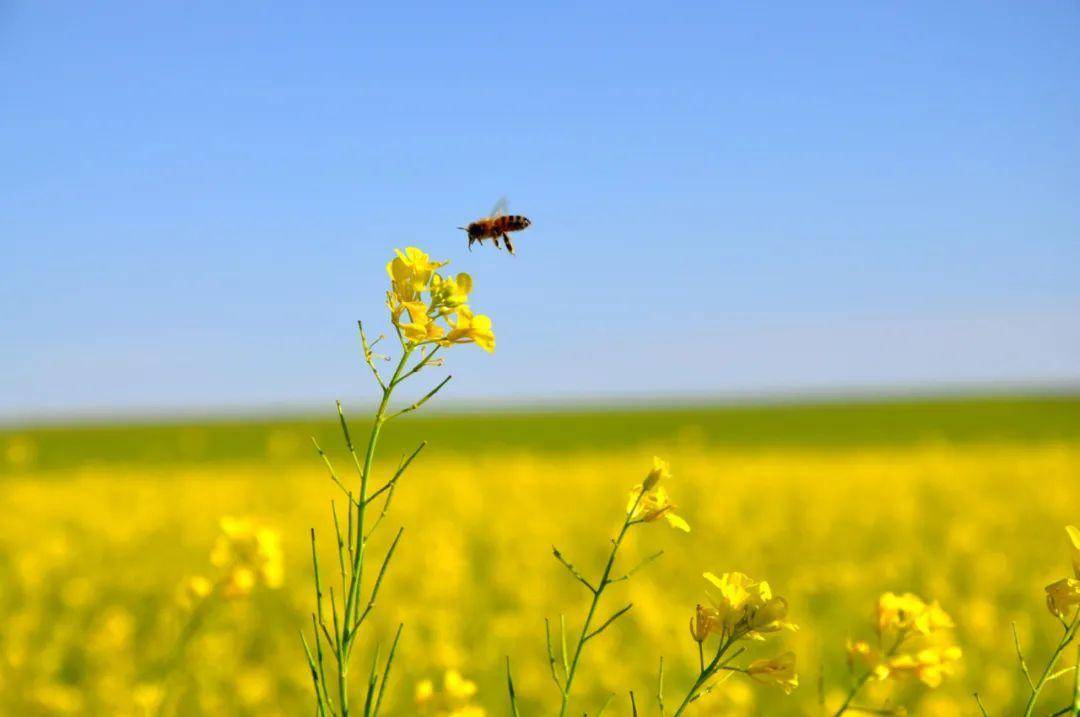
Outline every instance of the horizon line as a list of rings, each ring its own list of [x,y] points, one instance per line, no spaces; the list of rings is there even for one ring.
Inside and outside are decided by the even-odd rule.
[[[702,408],[740,408],[820,405],[850,403],[902,403],[923,401],[1057,399],[1068,401],[1080,399],[1080,382],[1079,378],[1056,381],[967,382],[879,386],[798,387],[736,391],[717,391],[702,395],[689,392],[599,392],[586,396],[558,395],[498,397],[451,401],[432,408],[425,415],[434,417],[484,413],[586,413],[612,410]],[[157,425],[251,421],[317,420],[326,408],[321,404],[293,402],[271,402],[263,405],[211,406],[163,408],[85,408],[18,415],[0,415],[0,431],[8,432],[46,428],[83,427],[142,424]],[[353,404],[363,406],[375,401],[364,400]]]

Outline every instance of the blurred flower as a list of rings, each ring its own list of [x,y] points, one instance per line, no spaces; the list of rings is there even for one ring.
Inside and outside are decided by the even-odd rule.
[[[1065,529],[1071,543],[1071,560],[1075,578],[1064,578],[1045,587],[1047,606],[1050,612],[1062,619],[1075,606],[1080,605],[1080,531],[1074,525],[1068,525]]]
[[[448,697],[454,700],[464,700],[475,696],[477,691],[477,687],[475,683],[462,677],[460,673],[456,670],[450,669],[444,675],[443,687]]]
[[[434,683],[429,679],[423,679],[415,685],[414,692],[414,699],[417,704],[422,705],[426,704],[431,700],[434,695]]]
[[[846,648],[849,669],[854,670],[856,665],[860,663],[868,667],[874,667],[880,660],[880,656],[877,651],[871,645],[865,641],[853,641],[849,639]]]
[[[789,695],[798,685],[798,677],[796,671],[796,653],[788,651],[774,658],[760,659],[751,662],[746,668],[746,673],[753,679],[764,684],[769,684],[777,686]]]
[[[416,684],[414,690],[414,699],[420,714],[436,717],[484,717],[486,711],[470,702],[477,694],[477,686],[474,682],[463,677],[460,672],[454,669],[449,669],[444,673],[441,690],[437,691],[432,680],[424,679]]]
[[[1050,612],[1060,617],[1064,617],[1071,608],[1080,604],[1080,580],[1072,578],[1065,578],[1045,587],[1047,606]]]
[[[1074,573],[1074,578],[1080,579],[1080,529],[1072,525],[1068,525],[1065,529],[1070,540],[1072,551],[1072,556],[1071,556]]]
[[[195,606],[210,594],[213,590],[213,583],[207,578],[203,576],[191,576],[184,581],[181,587],[179,601],[182,606],[189,609]]]
[[[879,597],[877,609],[877,628],[880,635],[890,630],[898,632],[913,631],[923,635],[928,635],[942,628],[950,628],[954,626],[952,620],[940,607],[936,601],[928,605],[919,597],[911,593],[897,595],[891,592],[887,592]]]
[[[877,618],[875,627],[884,644],[889,646],[885,653],[864,641],[848,641],[846,652],[849,666],[853,671],[858,663],[869,668],[869,673],[880,681],[891,677],[914,676],[928,686],[937,687],[946,675],[951,675],[962,654],[960,648],[950,644],[941,631],[954,626],[952,620],[936,602],[928,604],[912,593],[896,594],[888,592],[880,596],[877,605]]]
[[[222,532],[211,552],[211,561],[213,565],[224,570],[222,593],[227,597],[241,597],[249,594],[255,586],[261,584],[269,588],[279,588],[283,581],[283,560],[278,533],[270,528],[256,526],[251,520],[226,517],[220,523]]]
[[[931,647],[920,650],[912,654],[900,654],[890,658],[875,668],[875,674],[880,680],[893,675],[912,675],[928,686],[937,688],[942,682],[944,677],[953,674],[955,667],[962,655],[961,648],[954,646]]]
[[[653,468],[642,482],[631,491],[628,502],[627,511],[633,511],[630,519],[651,522],[662,517],[673,527],[686,532],[690,532],[690,527],[684,519],[674,513],[676,506],[671,501],[664,487],[659,484],[662,479],[670,479],[671,475],[666,462],[654,456]]]

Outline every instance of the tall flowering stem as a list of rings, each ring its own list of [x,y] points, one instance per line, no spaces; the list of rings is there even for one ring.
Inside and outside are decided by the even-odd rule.
[[[1071,545],[1071,559],[1074,577],[1066,577],[1045,587],[1046,604],[1049,611],[1061,624],[1063,633],[1036,681],[1032,680],[1019,645],[1019,638],[1014,636],[1016,640],[1017,656],[1030,691],[1025,706],[1024,717],[1032,715],[1045,684],[1075,669],[1072,704],[1054,713],[1055,715],[1080,714],[1080,651],[1075,667],[1055,672],[1055,668],[1062,654],[1080,633],[1080,530],[1070,524],[1065,529]]]
[[[1043,689],[1048,682],[1073,670],[1080,669],[1080,653],[1078,653],[1078,663],[1076,667],[1054,673],[1055,668],[1062,654],[1073,641],[1080,630],[1080,610],[1077,610],[1071,621],[1063,623],[1064,632],[1058,643],[1047,660],[1043,670],[1035,681],[1029,683],[1030,690],[1023,715],[1029,717],[1033,714],[1038,699]],[[1074,681],[1073,704],[1053,714],[1077,714],[1080,709],[1080,700],[1077,696],[1080,692],[1080,681]]]
[[[587,641],[599,634],[617,619],[632,608],[632,604],[628,604],[612,615],[594,633],[592,629],[593,621],[605,589],[612,583],[612,571],[618,551],[628,531],[635,523],[628,512],[614,541],[602,573],[595,586],[583,578],[570,563],[566,562],[558,550],[553,548],[553,555],[568,568],[592,593],[591,601],[568,668],[565,671],[565,681],[561,687],[561,700],[560,717],[564,716],[567,712],[573,682]]]
[[[446,279],[436,271],[446,262],[434,262],[420,249],[410,248],[396,256],[386,267],[392,283],[386,301],[401,351],[391,376],[384,380],[376,361],[389,359],[374,352],[382,336],[370,343],[361,323],[359,329],[364,358],[381,392],[362,459],[358,452],[340,402],[338,414],[344,442],[359,479],[358,490],[353,490],[342,480],[323,449],[315,443],[332,481],[344,493],[345,521],[341,519],[336,503],[330,502],[337,553],[338,585],[324,588],[314,529],[310,533],[316,610],[312,614],[312,642],[302,635],[318,717],[349,717],[352,713],[349,664],[363,624],[373,611],[392,557],[404,531],[399,527],[368,586],[364,579],[370,539],[387,514],[398,482],[425,445],[421,443],[378,488],[374,488],[373,464],[382,428],[389,420],[419,409],[448,383],[448,376],[413,403],[393,412],[391,406],[394,389],[426,368],[442,364],[438,351],[456,344],[475,343],[490,352],[494,350],[494,337],[488,317],[474,315],[466,304],[473,280],[465,273]],[[392,664],[403,628],[400,624],[380,669],[378,644],[366,683],[366,693],[358,715],[376,717],[382,708]],[[370,512],[377,509],[379,513],[371,520]]]
[[[675,506],[660,483],[662,479],[670,479],[667,463],[655,458],[653,468],[642,482],[632,489],[622,524],[612,541],[612,547],[599,578],[593,581],[585,577],[557,548],[553,548],[553,555],[591,594],[590,604],[573,649],[568,649],[565,619],[560,619],[561,659],[557,662],[552,644],[550,623],[546,621],[548,658],[552,679],[559,691],[561,704],[559,716],[564,717],[568,712],[572,690],[586,645],[632,609],[632,604],[625,604],[597,625],[597,615],[604,593],[611,585],[628,580],[638,571],[661,556],[663,551],[654,553],[623,574],[614,574],[618,553],[629,531],[636,526],[662,519],[680,530],[689,531],[689,524],[675,513]],[[508,664],[508,681],[512,715],[517,713],[516,697],[513,688]]]

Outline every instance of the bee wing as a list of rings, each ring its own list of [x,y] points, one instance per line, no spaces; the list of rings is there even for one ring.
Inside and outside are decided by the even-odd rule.
[[[492,218],[504,215],[507,211],[508,207],[508,202],[507,197],[503,196],[497,201],[489,215]]]

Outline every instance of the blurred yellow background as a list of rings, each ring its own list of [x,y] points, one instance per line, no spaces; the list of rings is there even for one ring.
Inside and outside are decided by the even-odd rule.
[[[474,703],[493,715],[507,714],[503,657],[512,656],[524,714],[549,714],[558,700],[546,663],[543,620],[565,614],[572,632],[580,625],[588,595],[550,556],[554,544],[589,575],[599,571],[625,508],[627,491],[647,473],[654,453],[669,459],[674,477],[666,487],[693,529],[688,535],[656,522],[634,529],[619,561],[626,567],[659,548],[665,556],[611,591],[604,613],[633,601],[633,611],[590,645],[576,689],[578,710],[594,711],[609,691],[618,694],[607,714],[629,714],[628,689],[652,712],[658,659],[664,655],[669,703],[692,681],[697,655],[686,625],[706,586],[701,572],[741,571],[768,582],[790,601],[790,618],[803,629],[747,653],[767,657],[788,646],[798,654],[801,686],[791,697],[735,676],[699,704],[701,715],[818,714],[818,683],[823,668],[826,702],[836,705],[846,684],[845,640],[871,637],[874,604],[881,591],[911,591],[939,601],[957,622],[956,639],[965,652],[959,674],[934,691],[916,684],[876,686],[865,701],[897,695],[918,714],[971,714],[976,688],[994,714],[1012,714],[1024,695],[1008,623],[1015,620],[1030,660],[1040,664],[1060,629],[1044,607],[1043,586],[1069,573],[1064,524],[1077,521],[1080,501],[1080,402],[1038,399],[591,413],[441,416],[402,422],[388,438],[377,475],[387,477],[408,440],[436,436],[403,480],[376,543],[378,553],[400,524],[406,530],[375,611],[370,636],[388,643],[399,620],[406,623],[387,704],[391,714],[414,714],[414,685],[455,669],[479,686]],[[324,566],[334,566],[328,501],[340,497],[306,439],[315,432],[324,446],[339,445],[327,423],[283,423],[26,430],[0,434],[4,466],[0,503],[0,713],[16,715],[123,715],[176,714],[293,715],[311,710],[310,685],[298,636],[313,606],[308,529],[317,528]],[[241,516],[279,533],[285,569],[281,589],[257,585],[247,597],[216,602],[181,656],[172,655],[188,615],[182,585],[193,575],[215,575],[209,558],[224,516]],[[131,459],[108,455],[109,433],[129,441]],[[1056,684],[1045,704],[1064,703],[1066,684]],[[362,676],[373,645],[353,659]],[[163,676],[158,667],[175,658],[177,669]],[[349,476],[340,450],[334,451],[340,474]],[[728,426],[757,427],[744,436]]]

